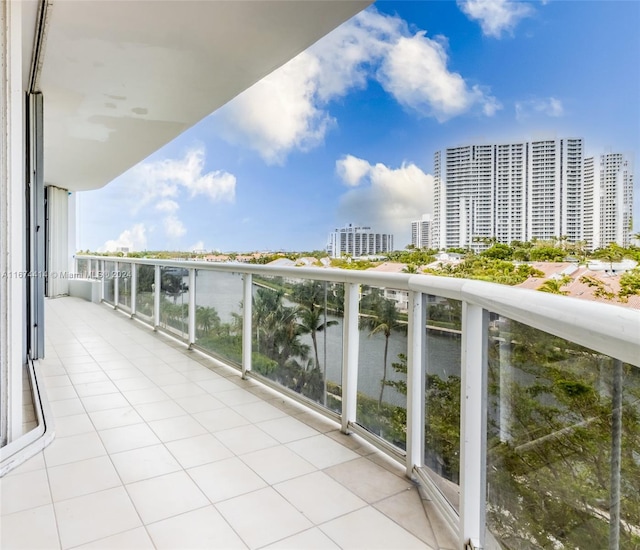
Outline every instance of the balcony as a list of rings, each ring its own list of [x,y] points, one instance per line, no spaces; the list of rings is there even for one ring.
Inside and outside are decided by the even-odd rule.
[[[3,479],[3,546],[75,547],[90,543],[100,547],[180,547],[208,543],[214,529],[223,547],[238,547],[449,548],[549,547],[556,544],[586,548],[627,548],[639,544],[640,528],[638,485],[640,474],[639,311],[468,280],[310,268],[278,268],[249,265],[79,257],[76,272],[96,277],[74,281],[71,290],[107,304],[107,308],[69,297],[48,302],[48,352],[40,368],[56,423],[57,440],[48,448]],[[41,530],[20,528],[39,521]],[[402,305],[392,298],[409,295]]]
[[[416,484],[404,476],[404,469],[358,437],[341,434],[338,425],[253,380],[243,380],[236,371],[111,310],[77,298],[47,300],[47,353],[39,368],[56,433],[54,443],[0,480],[2,503],[0,546],[7,549],[28,548],[225,548],[456,548],[456,541],[430,501],[421,498]]]

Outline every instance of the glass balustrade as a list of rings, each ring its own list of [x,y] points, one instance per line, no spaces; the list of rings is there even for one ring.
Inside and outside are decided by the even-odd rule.
[[[337,411],[341,410],[341,396],[342,334],[344,291],[343,285],[317,281],[290,278],[253,276],[252,370],[317,403]]]
[[[119,262],[118,265],[118,272],[115,274],[118,279],[118,307],[119,307],[126,311],[130,311],[131,309],[132,274],[131,263]]]
[[[225,360],[238,367],[242,365],[243,287],[243,277],[239,274],[201,270],[197,270],[195,296],[195,344],[219,358]]]
[[[406,446],[406,419],[407,389],[406,381],[407,363],[407,320],[408,292],[394,289],[387,289],[362,285],[359,314],[359,331],[358,392],[356,418],[357,423],[372,433],[403,450]]]
[[[489,338],[487,457],[487,529],[504,548],[639,548],[640,544],[640,380],[638,369],[583,347],[499,315],[492,315]],[[620,542],[610,547],[611,536],[617,536]]]
[[[438,489],[455,509],[459,510],[460,448],[461,343],[461,328],[462,302],[431,295],[426,295],[427,311],[425,361],[426,366],[425,389],[425,412],[424,471]]]
[[[104,261],[103,277],[104,293],[104,301],[112,305],[115,305],[115,276],[114,278],[115,270],[115,262],[111,261]]]
[[[188,269],[177,267],[161,267],[160,310],[160,327],[170,332],[183,339],[188,339],[189,313],[189,284]]]
[[[424,424],[421,478],[443,496],[453,510],[461,514],[469,487],[461,470],[461,395],[473,396],[475,411],[487,410],[486,455],[476,434],[470,434],[477,449],[474,495],[483,484],[478,472],[485,468],[486,498],[473,500],[486,512],[486,548],[640,548],[640,369],[496,313],[488,312],[488,332],[482,332],[486,321],[469,323],[467,359],[485,356],[479,341],[487,344],[487,391],[482,395],[482,383],[462,389],[462,316],[464,302],[424,292],[426,323],[422,341],[414,344],[424,359]],[[342,376],[345,333],[358,334],[359,348],[355,422],[376,437],[379,446],[395,446],[401,453],[407,446],[408,289],[360,284],[359,309],[350,319],[344,318],[345,284],[297,277],[272,276],[267,269],[251,276],[251,372],[341,415],[343,407]],[[188,268],[160,267],[161,286],[155,290],[155,266],[136,266],[136,314],[142,319],[152,323],[155,291],[160,292],[160,326],[186,341],[189,337],[190,315],[197,347],[238,368],[243,363],[244,277],[241,266],[236,273],[198,268],[194,288],[190,288]],[[118,304],[126,309],[131,303],[130,265],[119,262]],[[105,261],[104,301],[114,304],[114,261]],[[195,307],[189,312],[189,292],[194,292]],[[466,307],[483,311],[469,299]],[[466,364],[480,366],[481,360],[468,360]]]
[[[155,281],[155,267],[150,265],[137,265],[136,270],[136,316],[145,322],[153,325],[154,321],[154,303]]]

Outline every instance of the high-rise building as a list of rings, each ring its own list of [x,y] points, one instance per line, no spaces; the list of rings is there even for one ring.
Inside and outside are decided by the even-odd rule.
[[[369,227],[354,226],[352,223],[342,228],[335,229],[329,236],[327,248],[328,254],[334,258],[338,258],[347,254],[356,257],[393,251],[393,234],[376,233]]]
[[[605,247],[612,242],[624,247],[629,246],[630,242],[633,195],[633,172],[632,163],[628,155],[620,153],[608,153],[595,157],[584,158],[584,239],[590,249]]]
[[[449,148],[442,152],[436,152],[434,159],[434,223],[433,246],[440,248],[467,247],[478,251],[486,248],[491,239],[506,243],[516,240],[548,239],[565,235],[570,243],[582,239],[582,169],[583,149],[582,138],[563,138],[504,144],[475,144]]]
[[[411,244],[416,248],[431,248],[431,243],[432,229],[433,225],[431,216],[428,214],[424,214],[420,220],[411,221]]]

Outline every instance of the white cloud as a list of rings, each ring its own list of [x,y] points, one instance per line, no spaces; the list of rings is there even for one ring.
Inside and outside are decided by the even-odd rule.
[[[427,38],[423,30],[412,37],[401,37],[389,49],[378,72],[378,78],[385,89],[395,97],[398,102],[426,116],[432,116],[441,122],[467,111],[477,104],[483,106],[484,115],[493,115],[500,106],[496,99],[486,93],[478,86],[469,87],[460,74],[449,71],[447,67],[448,57],[444,47],[440,42]]]
[[[175,211],[177,203],[173,200],[179,196],[181,188],[186,190],[191,198],[200,195],[206,196],[213,202],[234,202],[236,180],[235,176],[223,171],[215,171],[205,172],[205,151],[202,146],[188,150],[182,159],[168,159],[141,163],[131,170],[130,177],[138,195],[135,206],[135,210],[151,202],[158,201],[155,208],[165,212]]]
[[[121,233],[117,239],[113,240],[108,240],[103,246],[98,249],[99,252],[114,252],[121,248],[126,248],[130,251],[138,251],[145,250],[147,246],[146,229],[143,223],[139,223]]]
[[[321,143],[328,128],[333,122],[330,116],[315,105],[320,67],[316,57],[307,52],[303,52],[291,61],[247,90],[231,102],[216,115],[221,135],[230,143],[238,145],[242,144],[258,151],[265,161],[270,164],[282,164],[287,153],[294,148],[305,151]]]
[[[380,163],[372,165],[362,159],[357,159],[368,164],[368,171],[363,177],[367,182],[349,190],[341,197],[338,214],[341,223],[354,223],[368,225],[378,231],[393,233],[397,247],[410,242],[410,222],[421,217],[424,213],[433,213],[433,177],[425,173],[413,163],[406,164],[394,169]],[[336,168],[340,174],[340,164],[346,157],[336,162]],[[343,172],[343,181],[348,185],[347,174]]]
[[[178,239],[186,233],[186,229],[183,223],[174,215],[171,215],[164,218],[163,222],[163,226],[165,231],[166,236],[170,239]]]
[[[505,0],[458,0],[458,5],[462,11],[466,14],[469,19],[478,21],[484,34],[491,37],[500,38],[504,32],[512,33],[517,24],[526,17],[531,16],[534,12],[533,8],[529,5],[519,1]]]
[[[537,116],[541,115],[556,118],[564,115],[564,108],[561,100],[553,97],[542,99],[533,99],[515,102],[515,112],[517,121],[521,121],[532,116]]]
[[[396,16],[383,15],[371,7],[336,29],[309,49],[275,71],[217,111],[212,118],[220,135],[230,143],[245,146],[257,152],[268,164],[282,164],[292,150],[306,151],[323,142],[326,134],[336,123],[327,110],[328,104],[355,89],[364,88],[369,79],[378,79],[389,93],[405,107],[441,121],[461,114],[479,105],[484,114],[490,116],[499,108],[499,104],[484,88],[469,85],[460,74],[449,71],[447,54],[442,43],[426,37],[424,30],[413,34],[405,21]]]
[[[205,250],[204,242],[201,239],[194,244],[189,247],[188,250],[192,252],[194,251],[198,251]]]
[[[360,159],[351,155],[347,155],[342,159],[338,160],[336,163],[336,169],[339,176],[343,181],[346,184],[353,187],[359,185],[363,177],[368,174],[371,168],[370,164],[366,160]]]
[[[159,211],[171,214],[176,212],[179,208],[179,204],[172,200],[168,199],[164,199],[155,204],[155,209]]]

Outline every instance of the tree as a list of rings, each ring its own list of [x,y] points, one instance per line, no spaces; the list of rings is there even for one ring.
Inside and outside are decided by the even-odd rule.
[[[562,290],[562,286],[563,287],[573,280],[567,275],[563,275],[562,279],[548,279],[540,286],[536,289],[542,292],[553,293],[551,294],[567,295],[569,291]]]
[[[606,248],[602,248],[597,250],[593,253],[593,257],[608,262],[610,266],[611,273],[613,273],[613,263],[622,261],[624,257],[625,250],[619,246],[614,243],[610,243]]]
[[[316,305],[306,306],[302,305],[299,310],[299,322],[300,334],[310,334],[314,350],[315,364],[316,368],[321,368],[319,358],[317,336],[317,332],[322,332],[328,327],[337,325],[338,321],[333,320],[327,321],[321,309]],[[326,364],[322,366],[323,373],[326,368]]]
[[[383,298],[378,298],[373,305],[373,315],[361,316],[362,324],[370,330],[369,336],[379,333],[383,333],[385,340],[383,358],[383,374],[378,402],[378,408],[381,408],[382,404],[383,396],[386,385],[388,370],[388,351],[389,339],[393,331],[400,328],[399,318],[395,303],[391,300]]]
[[[201,336],[208,333],[212,328],[220,326],[220,318],[215,308],[202,306],[196,306],[196,310],[195,314],[196,318],[196,326]]]
[[[618,294],[620,300],[627,301],[628,297],[632,295],[636,295],[640,294],[640,268],[636,268],[623,274],[620,279],[620,290]]]
[[[512,259],[514,250],[509,246],[505,244],[500,243],[496,243],[489,248],[481,253],[481,255],[493,259],[508,260]]]

